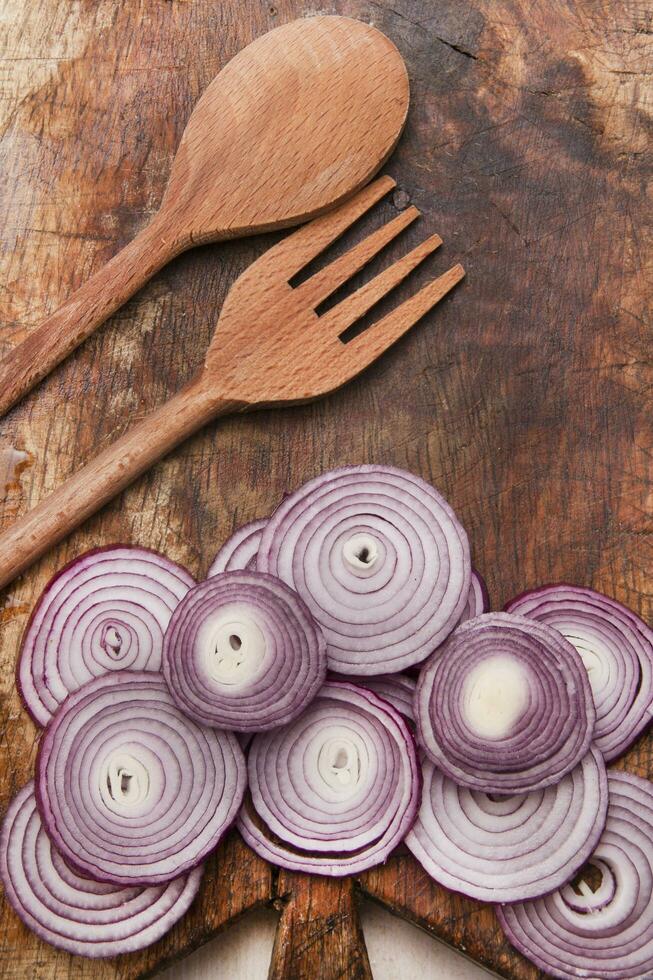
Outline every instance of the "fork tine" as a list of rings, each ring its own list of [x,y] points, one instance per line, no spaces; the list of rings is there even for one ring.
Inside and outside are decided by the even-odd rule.
[[[442,241],[438,235],[433,235],[420,244],[321,317],[326,326],[332,326],[337,329],[339,335],[373,307],[381,299],[395,287],[430,254],[441,245]]]
[[[438,278],[431,281],[409,299],[351,341],[343,345],[345,356],[349,355],[352,360],[351,367],[356,372],[361,371],[398,340],[449,292],[466,275],[462,265],[457,264]]]
[[[421,213],[413,206],[405,210],[334,261],[297,287],[297,291],[305,303],[315,307],[331,295],[338,288],[357,273],[403,230],[411,224]]]
[[[292,233],[270,249],[258,261],[259,267],[264,264],[269,271],[285,278],[290,279],[338,238],[368,210],[397,185],[395,180],[386,174],[372,182],[335,210],[313,220]]]

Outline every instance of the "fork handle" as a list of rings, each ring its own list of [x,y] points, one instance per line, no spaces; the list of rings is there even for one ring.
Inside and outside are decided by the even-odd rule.
[[[67,301],[30,333],[24,341],[8,352],[0,362],[0,417],[6,413],[98,327],[148,281],[152,275],[183,249],[183,244],[171,230],[166,218],[159,212],[147,226],[127,245],[78,289]]]
[[[211,419],[238,411],[246,407],[243,403],[217,396],[203,383],[202,376],[130,430],[80,470],[0,536],[0,588],[10,582],[50,548],[119,493],[158,460]]]

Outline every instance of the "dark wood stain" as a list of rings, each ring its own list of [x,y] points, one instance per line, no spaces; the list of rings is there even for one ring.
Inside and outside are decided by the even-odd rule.
[[[653,436],[651,424],[653,381],[650,329],[651,223],[645,197],[650,173],[653,19],[638,0],[584,6],[568,0],[540,4],[527,0],[337,0],[319,8],[372,21],[395,41],[408,63],[413,103],[406,132],[387,169],[424,215],[415,236],[437,231],[446,244],[425,270],[436,274],[461,259],[468,273],[464,284],[365,376],[320,404],[217,422],[182,447],[45,558],[4,595],[6,606],[21,611],[0,621],[0,813],[31,773],[38,734],[19,705],[12,672],[27,612],[54,569],[88,547],[121,539],[160,548],[201,576],[231,528],[270,511],[286,491],[329,467],[374,460],[407,467],[433,482],[450,500],[469,530],[476,563],[487,577],[496,609],[520,590],[557,578],[598,587],[653,620]],[[0,350],[9,349],[146,223],[158,206],[178,139],[197,97],[227,59],[258,34],[313,9],[302,2],[242,0],[62,5],[53,0],[30,0],[9,21],[0,48]],[[404,854],[350,882],[333,882],[273,872],[233,834],[210,861],[203,890],[188,916],[160,943],[144,953],[96,964],[58,953],[33,938],[4,903],[0,906],[1,975],[5,980],[143,977],[205,941],[237,916],[262,903],[276,902],[281,914],[272,977],[369,977],[369,965],[356,913],[356,892],[367,894],[507,978],[535,978],[539,974],[503,940],[492,909],[440,889]],[[22,447],[34,458],[0,517],[6,527],[127,426],[181,387],[201,362],[221,303],[232,280],[273,240],[271,236],[198,249],[174,261],[1,424],[2,444]],[[645,736],[617,766],[653,776],[653,740]]]

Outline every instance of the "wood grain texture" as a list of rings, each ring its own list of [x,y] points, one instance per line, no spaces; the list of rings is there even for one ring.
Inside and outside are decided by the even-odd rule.
[[[650,334],[651,224],[650,198],[652,24],[646,4],[467,0],[339,0],[326,8],[372,21],[393,39],[408,63],[413,103],[406,130],[388,169],[398,179],[397,206],[411,199],[425,214],[417,237],[437,232],[445,243],[429,264],[439,273],[460,258],[468,278],[423,324],[354,384],[316,404],[225,419],[197,435],[76,532],[6,592],[0,627],[0,813],[32,769],[36,735],[14,692],[12,668],[28,611],[52,571],[85,548],[121,539],[159,548],[200,576],[233,527],[269,512],[285,492],[333,465],[375,461],[407,467],[433,482],[453,504],[470,532],[475,562],[488,580],[495,609],[520,590],[559,578],[600,588],[652,621],[653,381]],[[262,31],[314,9],[304,3],[194,0],[140,4],[4,0],[0,58],[0,344],[7,351],[148,222],[159,206],[180,134],[201,91],[230,56]],[[127,426],[183,387],[202,362],[221,302],[234,278],[276,238],[271,236],[205,247],[179,257],[1,424],[1,445],[27,454],[3,504],[4,527],[28,510]],[[403,856],[362,877],[359,887],[394,910],[475,956],[507,978],[538,976],[502,939],[491,912],[431,884],[410,857]],[[3,978],[84,978],[104,969],[59,955],[32,939],[3,904],[0,921]],[[210,880],[168,950],[190,949],[213,932],[215,895],[226,894],[243,908],[228,876]],[[252,859],[238,882],[253,886],[252,904],[276,893],[268,868]],[[619,765],[653,776],[653,738],[644,736]],[[146,964],[137,958],[107,965],[105,976],[139,977],[167,953],[155,949]],[[324,895],[321,883],[305,879],[304,909]],[[231,843],[232,869],[245,860],[242,845]],[[398,212],[391,200],[380,207],[385,220]],[[407,249],[404,241],[388,251],[395,259]],[[354,952],[349,975],[363,960]]]
[[[372,975],[358,915],[353,881],[349,879],[328,879],[280,871],[277,882],[277,905],[281,907],[281,917],[275,939],[269,975],[269,980],[314,980],[318,976],[323,980],[335,980],[345,977],[355,980],[371,980]]]
[[[261,35],[231,59],[203,93],[182,135],[159,210],[152,222],[0,362],[0,416],[15,404],[172,258],[193,244],[240,236],[291,225],[322,212],[360,188],[391,154],[405,123],[410,91],[404,63],[390,39],[367,24],[343,17],[300,18]]]

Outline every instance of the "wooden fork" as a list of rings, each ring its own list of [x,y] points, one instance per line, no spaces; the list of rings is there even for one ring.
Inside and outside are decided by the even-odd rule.
[[[437,303],[464,275],[463,267],[457,264],[349,342],[343,343],[340,336],[398,284],[442,243],[440,237],[433,235],[324,314],[318,316],[315,308],[362,268],[420,214],[412,206],[294,289],[288,282],[392,188],[396,183],[387,175],[373,182],[342,206],[304,226],[265,253],[242,274],[229,291],[202,369],[188,386],[87,464],[63,485],[0,536],[0,587],[8,583],[52,546],[99,509],[168,452],[210,420],[223,415],[274,405],[306,402],[333,391],[363,371]]]

